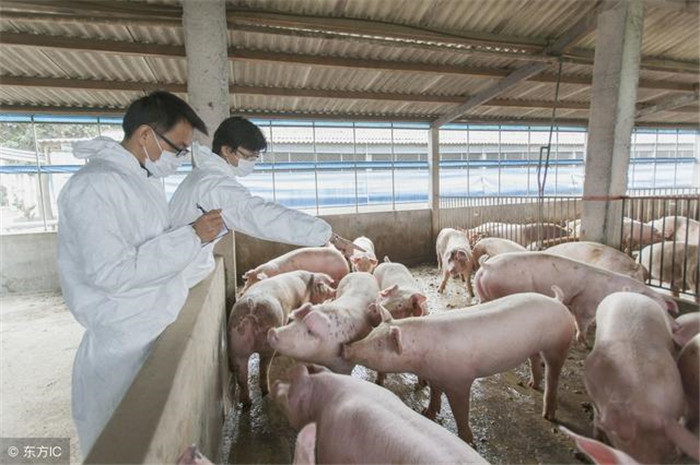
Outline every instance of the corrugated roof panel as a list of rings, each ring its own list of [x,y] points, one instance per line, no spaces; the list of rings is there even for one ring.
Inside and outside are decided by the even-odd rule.
[[[27,105],[63,107],[67,106],[82,107],[98,107],[121,108],[125,107],[134,99],[145,94],[138,92],[73,90],[40,88],[23,88],[11,86],[0,86],[0,100],[3,104],[12,105]]]

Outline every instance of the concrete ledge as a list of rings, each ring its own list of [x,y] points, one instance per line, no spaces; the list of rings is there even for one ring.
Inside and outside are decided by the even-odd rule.
[[[229,377],[226,349],[226,315],[224,269],[222,257],[216,257],[216,270],[205,280],[190,290],[189,296],[176,321],[167,328],[155,343],[151,353],[85,461],[89,464],[135,464],[150,463],[173,464],[187,445],[194,443],[210,458],[216,459],[226,410],[230,405],[226,390]]]

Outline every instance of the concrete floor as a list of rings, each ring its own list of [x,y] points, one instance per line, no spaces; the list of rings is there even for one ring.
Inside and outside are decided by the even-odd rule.
[[[474,433],[477,451],[490,462],[496,464],[512,464],[541,463],[545,464],[590,463],[587,458],[577,451],[573,442],[556,428],[557,424],[546,421],[541,417],[542,393],[528,388],[529,371],[526,362],[514,370],[474,381],[471,393],[470,425]],[[292,460],[296,433],[288,424],[283,414],[269,398],[261,398],[257,385],[258,361],[256,356],[251,362],[251,394],[253,404],[250,410],[242,410],[239,406],[227,421],[223,451],[230,451],[227,461],[231,464],[272,463],[289,464]],[[593,411],[583,383],[582,369],[587,350],[574,346],[563,369],[560,380],[557,422],[576,432],[591,436]],[[411,269],[427,293],[430,313],[468,306],[465,288],[461,282],[451,280],[444,295],[438,295],[439,276],[434,266],[422,266]],[[410,408],[419,411],[429,403],[428,388],[416,389],[416,376],[409,374],[390,374],[385,386],[398,395]],[[438,423],[456,434],[456,425],[447,401],[443,396],[442,409],[437,418]],[[374,382],[375,372],[358,366],[352,375]],[[594,330],[589,331],[589,342],[592,346]],[[689,459],[680,459],[675,463],[693,463]]]
[[[35,294],[27,295],[0,297],[0,437],[41,437],[70,438],[71,448],[70,462],[76,464],[82,462],[71,414],[71,373],[74,358],[84,330],[74,319],[66,307],[61,294]]]

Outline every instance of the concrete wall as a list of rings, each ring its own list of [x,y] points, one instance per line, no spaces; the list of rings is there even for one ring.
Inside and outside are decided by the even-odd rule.
[[[176,321],[168,327],[155,343],[151,353],[85,461],[89,464],[116,463],[174,463],[181,452],[190,444],[197,444],[202,452],[216,462],[226,410],[230,405],[226,391],[230,377],[226,351],[226,317],[224,272],[222,259],[218,256],[216,270],[205,280],[190,290],[189,296]]]
[[[60,290],[56,259],[56,233],[46,232],[48,233],[38,233],[11,235],[3,235],[0,239],[0,296],[9,293],[26,293],[50,291],[56,292]]]
[[[377,257],[381,261],[386,254],[393,261],[411,265],[435,260],[435,253],[431,230],[431,211],[427,210],[408,210],[404,211],[333,215],[321,217],[330,223],[336,233],[351,240],[362,235],[369,237],[374,243]],[[297,247],[257,239],[236,232],[236,261],[239,277],[248,270],[296,248]]]

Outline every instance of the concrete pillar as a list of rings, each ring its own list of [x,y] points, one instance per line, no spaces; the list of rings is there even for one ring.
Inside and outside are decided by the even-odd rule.
[[[641,51],[643,20],[643,0],[627,0],[616,3],[606,0],[609,4],[598,16],[591,99],[585,172],[581,239],[600,242],[619,248],[621,223],[622,201],[613,199],[626,194],[630,153],[631,132],[634,124],[635,108]]]
[[[429,203],[431,211],[432,227],[432,236],[434,242],[439,232],[439,194],[440,190],[439,181],[439,126],[431,125],[429,132],[428,145],[429,182]]]
[[[211,136],[198,135],[197,140],[210,146],[213,133],[218,126],[229,114],[229,93],[227,43],[228,35],[226,17],[225,0],[183,0],[183,24],[187,63],[187,77],[188,101],[208,127]]]
[[[225,0],[183,0],[183,24],[187,62],[187,76],[188,100],[190,104],[207,125],[209,136],[197,133],[194,138],[210,147],[213,134],[220,123],[229,116],[229,81],[227,47],[228,49],[228,36]],[[235,295],[236,285],[235,242],[234,233],[218,242],[214,252],[223,256],[226,273],[226,282],[227,298],[232,299]]]

